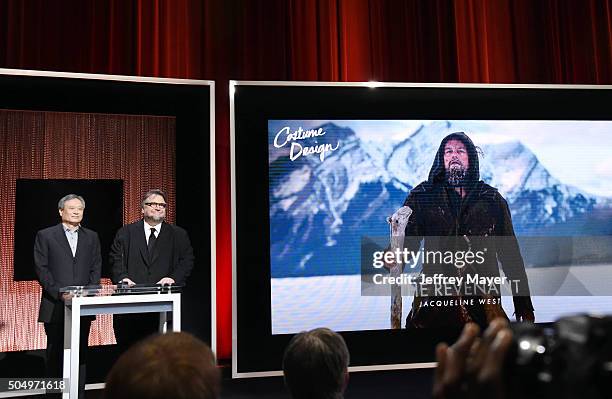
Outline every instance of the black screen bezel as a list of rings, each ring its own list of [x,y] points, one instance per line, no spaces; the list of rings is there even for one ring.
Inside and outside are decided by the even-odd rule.
[[[438,85],[386,85],[371,87],[365,84],[348,85],[344,84],[240,82],[233,82],[232,147],[234,185],[233,189],[235,226],[233,230],[235,283],[234,288],[235,311],[234,318],[234,376],[281,370],[283,351],[293,334],[271,335],[271,320],[268,167],[268,120],[344,120],[348,119],[447,120],[612,120],[612,110],[607,106],[612,98],[612,91],[609,86],[588,86]],[[351,353],[351,366],[381,366],[429,363],[434,361],[434,347],[440,341],[453,341],[459,332],[447,329],[443,331],[426,331],[384,330],[342,332]]]

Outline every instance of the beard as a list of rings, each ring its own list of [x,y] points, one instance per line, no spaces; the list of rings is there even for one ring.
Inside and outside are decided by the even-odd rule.
[[[145,218],[146,220],[151,221],[156,223],[160,223],[164,221],[165,219],[165,214],[164,216],[156,215],[152,215]]]
[[[467,168],[463,165],[459,163],[451,163],[450,167],[445,172],[448,185],[452,187],[460,187],[465,185],[467,176]]]

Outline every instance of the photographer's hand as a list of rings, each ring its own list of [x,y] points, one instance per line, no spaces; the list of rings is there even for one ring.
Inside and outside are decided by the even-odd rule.
[[[434,378],[433,395],[434,399],[444,399],[485,398],[503,399],[505,395],[503,380],[503,366],[505,357],[512,340],[510,331],[507,327],[507,322],[503,319],[496,319],[489,325],[482,338],[477,338],[479,328],[472,324],[466,325],[458,341],[450,347],[445,344],[438,345],[436,352],[438,363]]]
[[[473,353],[468,365],[468,374],[473,394],[469,397],[480,398],[488,398],[501,399],[505,398],[505,388],[503,378],[503,367],[506,354],[512,342],[512,334],[505,319],[496,319],[490,324],[481,340],[473,348]]]
[[[467,397],[466,394],[467,383],[466,378],[466,371],[467,359],[473,346],[478,338],[480,330],[476,324],[470,323],[465,326],[459,339],[450,347],[444,343],[440,343],[436,348],[436,357],[438,364],[434,376],[433,390],[432,395],[434,399],[450,399]]]

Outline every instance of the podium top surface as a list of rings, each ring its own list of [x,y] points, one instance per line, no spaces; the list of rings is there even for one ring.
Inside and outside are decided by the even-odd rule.
[[[124,304],[167,303],[180,301],[180,296],[181,286],[170,285],[138,285],[129,287],[120,285],[91,285],[87,286],[70,286],[61,288],[60,292],[68,295],[64,300],[65,305],[70,307],[77,306]]]
[[[69,286],[60,288],[61,293],[70,295],[72,297],[89,297],[98,296],[121,295],[160,294],[180,293],[183,286],[179,285],[164,285],[158,284],[152,285],[138,284],[130,286],[126,284],[119,284],[115,285],[97,285]]]

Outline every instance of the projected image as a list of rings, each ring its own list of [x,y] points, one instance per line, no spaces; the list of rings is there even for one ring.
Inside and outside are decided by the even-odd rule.
[[[550,121],[298,120],[273,120],[268,123],[269,151],[270,246],[272,334],[287,334],[321,326],[340,331],[441,327],[471,321],[483,324],[496,315],[546,322],[577,312],[612,312],[612,243],[612,162],[607,150],[612,144],[612,122],[603,121]],[[460,237],[467,249],[477,253],[473,237],[503,237],[503,243],[496,241],[497,249],[484,257],[490,273],[481,277],[516,283],[499,292],[477,293],[469,303],[464,292],[425,294],[410,283],[436,274],[425,254],[432,249],[433,237]],[[418,239],[411,256],[403,259],[389,258],[375,266],[375,254],[393,249],[393,223],[399,223],[402,243],[412,236]],[[389,277],[399,277],[398,266],[404,279],[402,286],[375,283]],[[452,262],[453,278],[469,279],[465,268],[457,271],[457,257]],[[442,271],[440,279],[450,277]]]

